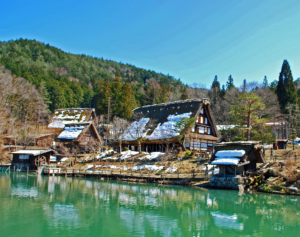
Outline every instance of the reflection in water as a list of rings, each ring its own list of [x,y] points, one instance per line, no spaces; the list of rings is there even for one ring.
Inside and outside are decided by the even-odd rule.
[[[60,227],[63,228],[67,228],[65,227],[72,228],[77,227],[79,223],[79,217],[76,208],[72,205],[56,204],[52,207],[49,205],[43,205],[43,209],[46,215],[47,215],[48,224],[56,228]]]
[[[247,194],[239,195],[237,191],[214,190],[204,190],[173,186],[161,186],[150,184],[134,184],[111,181],[105,181],[55,176],[27,176],[23,174],[1,174],[0,179],[0,202],[1,208],[0,223],[3,223],[3,232],[10,236],[11,231],[24,237],[28,236],[49,235],[53,232],[66,236],[85,236],[90,235],[117,236],[216,236],[221,234],[225,236],[256,235],[266,235],[279,236],[283,234],[295,234],[299,232],[300,206],[297,197]],[[30,228],[30,224],[25,225],[24,220],[28,223],[34,223],[35,233]],[[22,228],[14,228],[15,225],[22,226]]]
[[[238,217],[236,214],[232,215],[229,215],[218,212],[211,212],[211,214],[214,218],[214,219],[216,226],[220,227],[229,228],[240,230],[243,230],[244,228],[243,223],[239,223],[238,221]]]

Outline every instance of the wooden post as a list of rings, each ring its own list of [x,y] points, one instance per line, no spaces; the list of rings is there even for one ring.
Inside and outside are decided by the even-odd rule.
[[[264,180],[263,179],[263,171],[261,171],[261,178],[262,184]]]
[[[271,148],[271,157],[273,157],[273,148]]]
[[[179,178],[179,170],[178,172],[178,180]]]
[[[29,167],[27,167],[27,176],[29,172]]]
[[[13,171],[15,172],[15,165]]]
[[[131,178],[132,176],[132,168],[131,170]]]
[[[295,163],[296,161],[296,153],[295,155]]]

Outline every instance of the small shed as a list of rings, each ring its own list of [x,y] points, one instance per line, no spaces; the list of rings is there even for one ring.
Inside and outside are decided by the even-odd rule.
[[[35,150],[31,149],[33,150],[21,150],[10,153],[13,155],[12,165],[16,167],[17,169],[26,170],[29,168],[29,170],[36,170],[39,166],[43,165],[50,164],[51,160],[51,156],[53,156],[54,152],[54,151],[50,149],[40,150]]]
[[[217,143],[215,146],[215,152],[211,159],[211,164],[220,166],[220,175],[236,175],[241,174],[245,171],[255,171],[257,167],[257,163],[264,163],[265,161],[263,155],[263,146],[260,142],[256,141],[241,141],[237,142],[227,142]]]
[[[277,149],[286,149],[287,148],[288,140],[289,139],[276,139],[276,143],[275,146],[279,148]]]

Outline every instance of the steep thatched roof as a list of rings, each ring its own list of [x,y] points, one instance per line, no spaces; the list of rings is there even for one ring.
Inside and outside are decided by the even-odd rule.
[[[215,121],[210,108],[210,103],[209,99],[195,99],[189,100],[179,101],[168,103],[145,106],[135,109],[132,118],[130,119],[131,125],[124,134],[129,134],[135,129],[139,126],[143,128],[144,138],[151,140],[155,140],[156,135],[152,131],[161,132],[156,130],[159,127],[166,130],[166,127],[162,127],[167,124],[169,125],[172,124],[174,125],[175,121],[181,117],[190,117],[188,118],[198,117],[204,104],[205,106],[205,113],[207,114],[209,122],[211,126],[213,136],[218,137],[218,133],[216,127]],[[131,139],[129,135],[128,135],[126,140],[136,140],[133,138]]]
[[[64,128],[65,124],[85,122],[87,122],[91,120],[96,117],[95,110],[96,109],[90,108],[68,108],[64,109],[56,109],[54,113],[54,115],[49,125],[47,126],[50,128]]]
[[[143,117],[147,117],[151,119],[155,119],[158,123],[162,123],[166,121],[167,121],[168,116],[171,115],[187,113],[191,112],[192,113],[190,117],[195,117],[199,114],[203,104],[210,104],[210,103],[209,99],[194,99],[192,100],[177,101],[175,102],[167,103],[151,105],[141,107],[134,110],[134,114],[131,119],[130,121],[135,121],[136,117],[140,117],[141,112],[143,115]]]
[[[74,123],[66,124],[65,128],[64,129],[59,135],[56,139],[56,141],[61,142],[76,142],[80,141],[81,138],[91,127],[96,137],[99,142],[102,142],[101,138],[98,133],[93,123],[91,122],[85,122],[83,123]]]

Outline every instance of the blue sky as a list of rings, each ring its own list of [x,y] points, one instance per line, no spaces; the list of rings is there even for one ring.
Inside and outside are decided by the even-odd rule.
[[[270,82],[277,79],[284,59],[289,61],[294,78],[300,77],[300,42],[300,0],[247,1],[213,0],[182,1],[172,0],[156,0],[144,1],[140,0],[80,1],[61,0],[57,1],[12,1],[1,2],[0,15],[0,40],[4,41],[21,38],[35,39],[59,48],[67,52],[78,54],[85,54],[134,65],[138,67],[168,74],[180,79],[185,83],[190,84],[195,83],[206,84],[209,88],[216,74],[222,84],[226,83],[228,76],[232,74],[235,85],[240,85],[243,80],[262,82],[265,74]]]

